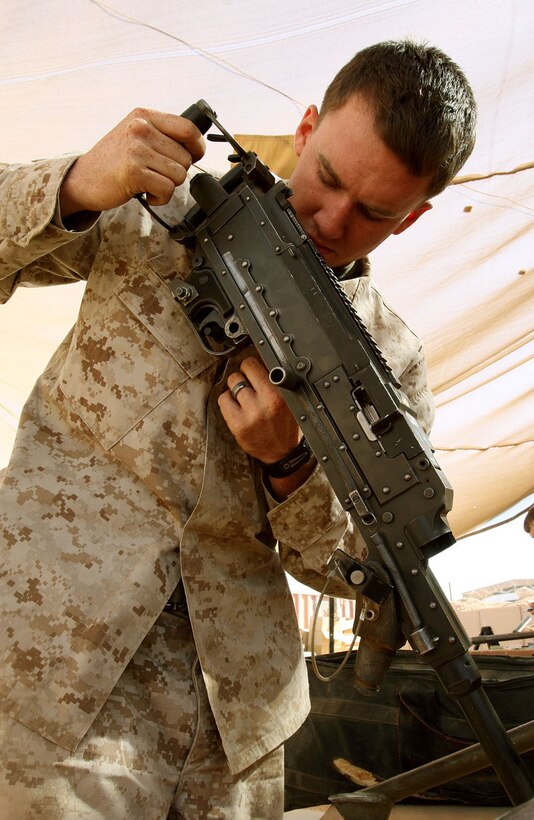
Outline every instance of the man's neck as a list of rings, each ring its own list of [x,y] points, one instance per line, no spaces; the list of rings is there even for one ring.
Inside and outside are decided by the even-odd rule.
[[[343,281],[370,275],[370,264],[368,258],[364,257],[353,262],[346,266],[333,269],[336,276],[340,281]]]

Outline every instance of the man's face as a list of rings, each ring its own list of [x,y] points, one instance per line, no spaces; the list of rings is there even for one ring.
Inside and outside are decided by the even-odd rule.
[[[295,150],[299,159],[288,185],[293,191],[291,202],[305,230],[329,265],[333,267],[343,266],[368,254],[392,233],[400,233],[412,224],[425,211],[432,207],[425,201],[430,178],[414,177],[384,143],[374,130],[374,114],[363,98],[355,94],[342,108],[329,112],[319,121],[316,106],[308,107],[295,135]]]

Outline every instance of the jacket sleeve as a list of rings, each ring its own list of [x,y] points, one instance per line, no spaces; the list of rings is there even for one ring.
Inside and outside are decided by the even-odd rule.
[[[69,156],[53,160],[44,160],[25,165],[0,165],[0,303],[6,302],[18,286],[42,286],[87,279],[99,242],[99,231],[93,227],[98,221],[98,215],[88,218],[80,231],[66,230],[59,217],[58,196],[61,183],[77,156]]]
[[[352,519],[343,509],[321,467],[317,466],[312,476],[283,502],[274,505],[268,514],[269,521],[273,535],[277,539],[280,557],[284,570],[301,582],[321,592],[325,587],[327,572],[327,561],[337,546],[362,561],[367,555],[367,547]],[[342,583],[330,579],[326,594],[342,597],[355,598],[354,591]]]
[[[435,402],[428,381],[426,362],[422,347],[420,347],[418,353],[400,378],[401,387],[407,398],[410,406],[416,415],[419,424],[426,434],[430,434],[435,414]]]

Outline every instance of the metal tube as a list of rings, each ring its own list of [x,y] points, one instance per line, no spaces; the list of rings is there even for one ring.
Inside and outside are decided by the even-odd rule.
[[[534,816],[534,798],[527,803],[525,803],[500,816],[499,820],[531,820]]]
[[[493,767],[508,795],[513,805],[519,805],[534,796],[534,789],[532,781],[524,763],[511,741],[509,736],[502,725],[485,691],[481,688],[458,698],[458,701],[476,735],[484,748]]]
[[[355,815],[344,814],[344,806],[357,802],[363,803],[366,795],[377,793],[384,795],[393,803],[415,794],[419,794],[436,787],[485,768],[491,765],[488,756],[479,742],[478,743],[469,747],[396,776],[375,785],[354,793],[338,794],[329,798],[344,818],[351,818]],[[517,754],[534,749],[534,720],[508,731],[508,736]]]
[[[469,638],[473,646],[482,645],[491,641],[519,641],[534,638],[534,631],[530,631],[526,632],[516,632],[499,634],[483,635]],[[515,650],[518,647],[514,647]]]
[[[374,791],[368,794],[366,789],[365,792],[357,792],[349,796],[352,798],[350,802],[337,803],[334,797],[330,798],[337,810],[345,820],[388,820],[394,805],[392,801],[384,794],[379,791]],[[339,795],[335,797],[343,797],[346,795]]]

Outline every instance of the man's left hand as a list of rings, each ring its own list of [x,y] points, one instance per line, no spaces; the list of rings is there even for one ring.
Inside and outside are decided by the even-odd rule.
[[[283,458],[295,448],[301,439],[302,434],[292,414],[277,387],[270,382],[267,369],[256,357],[248,357],[240,364],[240,370],[229,375],[227,382],[228,390],[221,394],[218,401],[222,415],[241,449],[253,458],[265,463],[274,463]],[[283,499],[304,482],[314,469],[316,459],[311,459],[296,472],[284,478],[271,478],[269,482],[274,493],[278,498]]]

